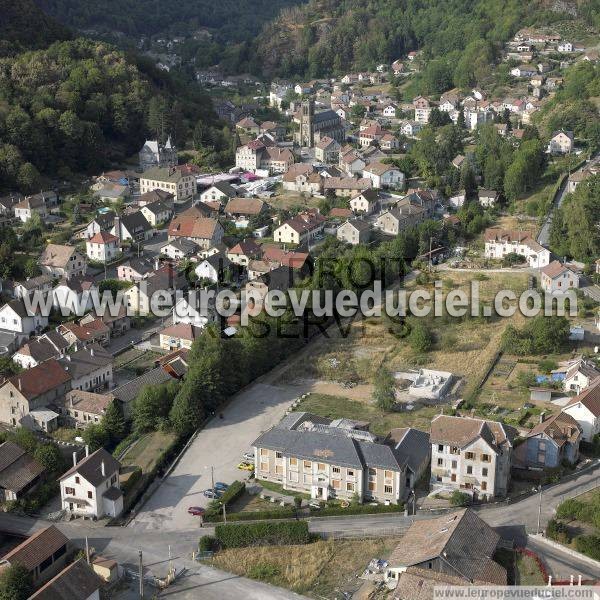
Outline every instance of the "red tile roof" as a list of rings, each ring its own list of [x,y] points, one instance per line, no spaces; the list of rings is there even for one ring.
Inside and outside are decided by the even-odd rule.
[[[71,375],[67,372],[64,369],[56,359],[50,359],[17,375],[13,376],[7,380],[19,390],[22,395],[28,400],[32,400],[66,383],[71,380]]]

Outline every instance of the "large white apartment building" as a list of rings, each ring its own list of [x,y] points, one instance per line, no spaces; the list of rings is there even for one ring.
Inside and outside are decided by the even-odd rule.
[[[431,490],[451,492],[459,489],[482,500],[505,496],[508,490],[513,446],[505,427],[499,422],[463,417],[439,415],[432,420],[430,436],[431,446]]]

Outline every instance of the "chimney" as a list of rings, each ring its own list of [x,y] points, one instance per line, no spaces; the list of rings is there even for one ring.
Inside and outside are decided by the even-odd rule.
[[[73,466],[76,466],[77,464],[77,451],[74,451],[72,454],[73,462]]]
[[[89,447],[87,444],[85,447],[85,456],[88,457],[89,455]]]
[[[106,475],[105,469],[105,465],[104,460],[102,460],[101,465],[101,472],[103,477],[107,476]]]

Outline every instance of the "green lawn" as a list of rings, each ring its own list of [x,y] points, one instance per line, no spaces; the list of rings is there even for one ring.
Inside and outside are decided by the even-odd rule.
[[[176,438],[175,434],[171,432],[155,431],[144,435],[125,455],[121,460],[122,466],[139,466],[144,474],[150,472],[154,467],[161,454],[171,445]]]
[[[300,403],[296,410],[310,412],[327,418],[346,418],[354,420],[364,420],[370,423],[370,431],[378,435],[385,435],[392,429],[410,426],[428,431],[433,417],[439,413],[439,407],[422,407],[412,411],[396,412],[384,412],[371,404],[342,397],[319,394],[311,394]]]

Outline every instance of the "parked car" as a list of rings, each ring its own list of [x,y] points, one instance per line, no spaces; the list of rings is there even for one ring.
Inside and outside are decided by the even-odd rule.
[[[226,491],[229,487],[229,485],[222,482],[216,482],[214,485],[214,489],[218,491]]]
[[[248,451],[243,453],[243,459],[246,461],[254,461],[255,457],[254,452]]]
[[[217,490],[212,489],[208,489],[203,492],[203,493],[205,497],[212,499],[218,499],[221,495],[221,493]]]
[[[205,509],[201,507],[197,507],[193,506],[195,507],[189,507],[187,512],[192,515],[195,516],[203,516],[205,513]]]
[[[250,471],[254,470],[254,465],[253,463],[245,462],[240,462],[242,463],[238,464],[238,469],[249,471]]]
[[[315,509],[319,509],[321,508],[321,504],[317,501],[315,500],[313,500],[309,502],[309,507]]]

